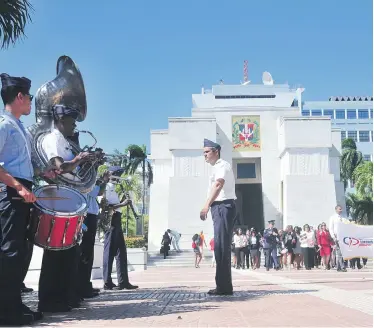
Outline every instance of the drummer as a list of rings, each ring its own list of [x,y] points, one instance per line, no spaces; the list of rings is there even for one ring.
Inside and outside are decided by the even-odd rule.
[[[78,294],[76,285],[78,270],[78,253],[79,247],[76,246],[69,249],[56,251],[44,250],[43,258],[39,283],[39,310],[46,312],[66,312],[74,308],[80,307],[80,298]],[[73,136],[79,112],[72,108],[61,105],[55,105],[53,109],[54,126],[51,132],[45,136],[42,142],[42,147],[49,162],[59,168],[62,174],[67,174],[74,171],[78,166],[87,161],[92,160],[92,156],[89,152],[80,153],[75,157],[67,138]]]
[[[2,84],[1,95],[5,108],[4,112],[0,117],[0,240],[0,325],[30,325],[33,321],[42,319],[42,313],[31,311],[26,305],[22,304],[21,293],[23,262],[25,247],[26,226],[29,219],[31,203],[36,202],[36,197],[31,191],[33,184],[34,171],[31,161],[31,144],[25,129],[20,120],[21,116],[30,114],[33,96],[29,93],[31,86],[31,81],[24,77],[12,77],[7,74],[0,74]],[[11,199],[14,197],[21,197],[21,200]],[[44,175],[54,176],[48,173]]]

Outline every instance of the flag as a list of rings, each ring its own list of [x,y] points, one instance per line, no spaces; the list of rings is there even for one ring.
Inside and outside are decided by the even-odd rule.
[[[338,221],[338,235],[339,245],[342,255],[344,259],[349,259],[357,257],[373,258],[373,226],[359,225],[351,223],[347,224]]]

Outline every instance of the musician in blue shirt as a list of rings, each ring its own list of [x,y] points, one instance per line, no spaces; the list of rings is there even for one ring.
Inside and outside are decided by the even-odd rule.
[[[78,292],[82,298],[91,298],[97,296],[99,293],[99,289],[93,288],[91,281],[91,276],[94,258],[94,249],[96,232],[98,223],[99,205],[97,201],[97,196],[103,195],[107,183],[109,179],[109,175],[107,173],[103,176],[103,180],[97,180],[96,184],[92,191],[86,195],[88,206],[87,215],[84,221],[86,227],[86,231],[84,231],[80,248],[80,258],[78,268]]]
[[[0,74],[2,84],[1,95],[5,108],[4,112],[0,115],[0,251],[1,255],[0,274],[0,325],[17,325],[30,324],[35,320],[42,319],[42,313],[32,311],[22,303],[20,286],[23,278],[23,259],[25,255],[26,230],[30,214],[31,203],[36,202],[36,197],[31,191],[33,183],[34,172],[31,160],[31,144],[25,129],[20,120],[21,115],[29,115],[31,111],[31,102],[33,97],[29,92],[31,85],[31,81],[24,77],[12,77],[7,74]]]

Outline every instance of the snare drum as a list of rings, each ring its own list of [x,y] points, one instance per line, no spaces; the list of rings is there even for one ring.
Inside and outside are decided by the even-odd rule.
[[[34,192],[36,197],[64,197],[69,199],[55,200],[38,200],[34,203],[35,209],[30,221],[30,232],[31,238],[34,244],[48,250],[61,250],[68,249],[76,245],[79,241],[81,237],[83,220],[88,208],[88,203],[86,198],[80,192],[66,186],[48,185],[37,188]]]

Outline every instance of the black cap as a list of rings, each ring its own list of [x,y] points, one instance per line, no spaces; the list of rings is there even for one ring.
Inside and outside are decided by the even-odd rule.
[[[9,87],[19,87],[29,91],[31,87],[31,80],[25,77],[12,77],[5,73],[2,73],[0,76],[1,77],[2,89],[5,89]]]
[[[212,141],[208,139],[204,139],[204,147],[208,147],[218,149],[216,150],[220,150],[221,148],[221,146],[219,144]]]
[[[72,117],[76,120],[77,119],[79,115],[79,111],[73,108],[67,106],[61,105],[56,105],[54,106],[53,106],[52,110],[55,118],[60,118],[64,116],[68,116]]]
[[[268,223],[271,224],[275,224],[275,220],[269,220]]]

